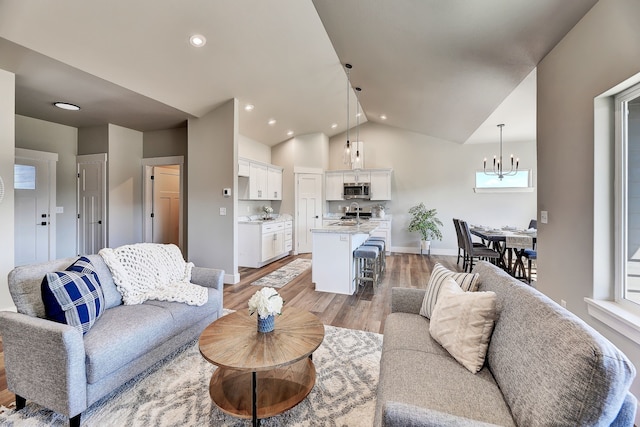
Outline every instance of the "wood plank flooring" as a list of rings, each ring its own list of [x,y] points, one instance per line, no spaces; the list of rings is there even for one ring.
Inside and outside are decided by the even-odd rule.
[[[310,311],[319,317],[324,324],[340,327],[382,333],[384,329],[384,321],[390,309],[391,287],[426,288],[433,267],[437,261],[453,271],[463,271],[456,264],[456,257],[448,256],[425,256],[410,254],[394,254],[387,257],[387,271],[375,293],[370,285],[351,296],[316,292],[311,281],[311,269],[307,270],[292,281],[278,290],[285,301],[284,310],[288,307],[296,307]],[[235,285],[225,285],[224,294],[224,308],[246,311],[248,300],[259,287],[250,285],[252,282],[277,269],[296,258],[311,258],[310,253],[284,258],[260,269],[240,268],[241,281]],[[15,397],[7,388],[1,337],[0,338],[0,405],[13,406]]]

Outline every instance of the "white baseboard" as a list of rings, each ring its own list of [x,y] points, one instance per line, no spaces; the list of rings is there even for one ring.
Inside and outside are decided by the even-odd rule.
[[[453,249],[449,249],[443,248],[436,249],[432,248],[431,251],[431,255],[453,256],[457,256],[457,250]],[[403,253],[416,254],[420,254],[420,247],[391,247],[392,252]],[[423,255],[429,254],[425,251],[423,251]]]
[[[14,304],[13,306],[5,307],[6,308],[1,308],[0,311],[4,311],[17,312],[17,308]]]
[[[238,273],[234,274],[225,274],[223,280],[224,284],[236,284],[240,282],[240,274]]]

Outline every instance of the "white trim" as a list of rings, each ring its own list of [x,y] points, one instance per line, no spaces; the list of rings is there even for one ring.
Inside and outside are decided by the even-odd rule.
[[[45,161],[52,162],[50,161],[58,162],[58,153],[46,152],[20,148],[15,148],[15,157],[24,158],[41,161]]]
[[[473,189],[475,193],[505,193],[528,192],[533,192],[535,187],[516,187],[494,188],[480,188],[474,187]]]
[[[0,311],[13,312],[17,312],[17,307],[14,305],[7,308],[0,309]]]
[[[236,284],[240,282],[240,276],[239,272],[234,274],[224,274],[224,278],[223,280],[224,284]]]
[[[593,317],[599,320],[614,330],[638,344],[640,344],[640,316],[637,315],[627,310],[617,303],[612,301],[600,300],[589,298],[583,298],[587,304],[588,313]]]
[[[323,175],[324,173],[323,169],[322,168],[302,167],[298,166],[294,166],[294,174],[316,174]]]

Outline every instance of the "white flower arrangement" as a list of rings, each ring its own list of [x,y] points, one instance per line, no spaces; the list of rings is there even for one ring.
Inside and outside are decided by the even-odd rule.
[[[270,315],[281,314],[282,309],[284,302],[282,298],[274,288],[268,287],[264,287],[255,293],[248,302],[249,310],[249,314],[251,315],[257,312],[260,318],[264,319]]]
[[[262,209],[265,214],[269,214],[273,213],[273,208],[270,206],[266,205],[262,207]]]

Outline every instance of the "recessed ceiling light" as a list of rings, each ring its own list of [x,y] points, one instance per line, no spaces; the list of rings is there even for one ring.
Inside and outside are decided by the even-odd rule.
[[[276,120],[275,119],[271,119],[268,121],[268,125],[272,126],[276,124]]]
[[[76,111],[80,110],[80,107],[76,105],[70,103],[64,102],[54,102],[53,105],[59,108],[67,110]]]
[[[337,123],[333,123],[331,126],[331,129],[335,129],[339,126],[338,125]]]
[[[387,118],[388,117],[384,114],[381,114],[380,117],[381,120],[386,120]]]
[[[244,106],[246,112],[247,111],[249,112],[254,110],[255,106],[252,104],[248,104]]]
[[[295,133],[291,130],[287,132],[287,136],[293,136],[294,134]]]
[[[191,45],[195,47],[201,47],[205,45],[206,43],[206,39],[203,35],[195,34],[197,35],[192,35],[189,40]]]

